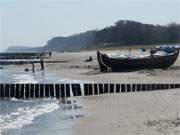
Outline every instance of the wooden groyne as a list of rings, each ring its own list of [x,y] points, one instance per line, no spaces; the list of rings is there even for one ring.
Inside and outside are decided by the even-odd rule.
[[[0,84],[0,99],[8,99],[12,98],[23,99],[45,98],[49,98],[50,97],[60,99],[65,99],[69,97],[78,96],[84,96],[97,95],[111,93],[116,93],[135,92],[145,91],[164,90],[168,90],[180,88],[180,84],[119,84],[97,83],[91,84],[93,83],[86,83],[82,85],[78,84]]]
[[[0,60],[0,65],[17,65],[28,64],[35,63],[33,64],[37,63],[40,63],[40,60],[38,59],[28,59],[30,60],[24,59],[18,59],[14,60]],[[42,62],[47,63],[57,63],[68,62],[70,61],[56,60],[45,60]]]
[[[11,52],[7,53],[9,52],[1,52],[0,55],[0,59],[34,59],[39,58],[43,55],[44,58],[50,58],[52,54],[51,52],[13,52],[15,53]]]

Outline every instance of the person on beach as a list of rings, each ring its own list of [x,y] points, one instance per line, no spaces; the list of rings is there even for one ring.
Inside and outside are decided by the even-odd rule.
[[[32,63],[32,72],[35,73],[35,66],[33,62]]]
[[[41,70],[44,70],[44,60],[43,55],[44,57],[44,52],[42,52],[42,54],[40,56],[40,60]]]

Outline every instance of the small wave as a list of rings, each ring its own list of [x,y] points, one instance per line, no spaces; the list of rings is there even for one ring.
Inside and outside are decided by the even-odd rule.
[[[4,132],[5,132],[10,129],[15,129],[23,127],[23,126],[31,124],[33,122],[34,118],[40,115],[52,112],[55,110],[56,110],[60,107],[59,106],[58,104],[53,102],[54,103],[47,103],[42,105],[38,105],[32,108],[26,107],[21,107],[17,108],[17,110],[8,114],[2,115],[0,113],[0,135]]]

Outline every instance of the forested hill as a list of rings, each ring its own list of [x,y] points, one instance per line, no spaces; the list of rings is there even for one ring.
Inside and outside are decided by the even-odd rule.
[[[108,47],[116,47],[125,46],[142,45],[163,44],[165,44],[180,43],[180,24],[171,23],[171,24],[164,26],[166,25],[159,25],[145,24],[138,22],[126,20],[120,20],[113,25],[105,28],[101,30],[89,31],[82,33],[73,35],[66,37],[53,37],[52,39],[48,40],[45,46],[43,47],[29,49],[32,50],[39,51],[43,50],[48,51],[79,51],[83,49],[94,49]]]
[[[173,23],[166,26],[158,25],[147,24],[143,24],[139,22],[131,21],[119,21],[113,26],[107,27],[97,32],[95,36],[94,45],[93,43],[94,48],[100,47],[111,46],[117,46],[136,45],[142,45],[155,44],[174,43],[179,43],[180,41],[180,25],[178,24]]]

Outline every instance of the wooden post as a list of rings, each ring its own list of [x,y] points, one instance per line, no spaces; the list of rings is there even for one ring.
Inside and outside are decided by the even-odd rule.
[[[136,84],[132,84],[132,92],[135,92],[136,90]]]
[[[52,84],[50,84],[50,97],[54,97],[54,85]]]
[[[84,84],[84,94],[85,96],[89,95],[89,86],[88,88],[89,85],[88,84]]]
[[[30,98],[30,84],[25,84],[25,98]]]
[[[109,84],[110,86],[110,93],[114,93],[114,84]]]
[[[164,90],[165,88],[165,84],[161,84],[161,90]]]
[[[49,91],[50,87],[49,84],[45,84],[45,97],[48,98],[50,94],[49,95]]]
[[[78,94],[76,88],[76,84],[71,84],[73,96],[78,96]]]
[[[106,82],[104,85],[104,93],[108,93],[108,84]]]
[[[137,91],[141,91],[141,85],[139,84],[137,84]]]
[[[16,84],[15,91],[15,98],[19,99],[20,95],[19,97],[20,88],[20,84]]]
[[[0,84],[0,98],[3,98],[4,96],[4,84]]]
[[[60,97],[60,85],[59,84],[55,84],[56,96],[57,99],[61,98]]]
[[[124,93],[125,91],[125,84],[121,84],[121,92]]]
[[[15,97],[15,89],[14,91],[15,85],[14,84],[10,84],[10,96],[11,98]]]
[[[89,95],[93,95],[93,85],[92,84],[88,84],[88,91]]]
[[[127,92],[131,92],[131,84],[126,84]]]
[[[155,90],[156,88],[156,84],[151,84],[151,90]]]
[[[75,84],[76,90],[77,92],[77,96],[82,96],[81,88],[80,84]]]
[[[42,98],[44,97],[44,84],[40,84],[40,90],[39,97]]]
[[[94,95],[97,95],[98,93],[98,89],[97,84],[94,84]]]
[[[120,84],[116,84],[116,93],[120,93]]]
[[[164,84],[164,89],[167,89],[165,90],[169,89],[169,84]]]
[[[161,90],[160,86],[162,86],[160,84],[156,84],[156,90]]]
[[[175,88],[180,88],[180,84],[175,84]]]
[[[70,97],[70,84],[65,84],[66,88],[66,97]]]
[[[24,98],[24,84],[20,84],[20,87],[19,98],[22,99]]]
[[[146,85],[147,91],[149,91],[151,90],[151,84],[146,84],[147,86]]]
[[[142,86],[142,91],[146,91],[146,84],[141,84]]]
[[[61,99],[65,98],[65,88],[64,84],[60,84],[61,88],[60,86],[61,90],[60,93],[61,91],[60,96],[61,94]]]
[[[99,94],[103,94],[104,93],[103,88],[103,84],[98,84],[99,88]]]
[[[5,84],[5,92],[4,96],[5,98],[9,98],[9,94],[10,96],[9,91],[9,84]]]
[[[30,98],[34,98],[35,96],[34,97],[35,92],[34,88],[35,90],[35,88],[34,84],[30,84]]]

